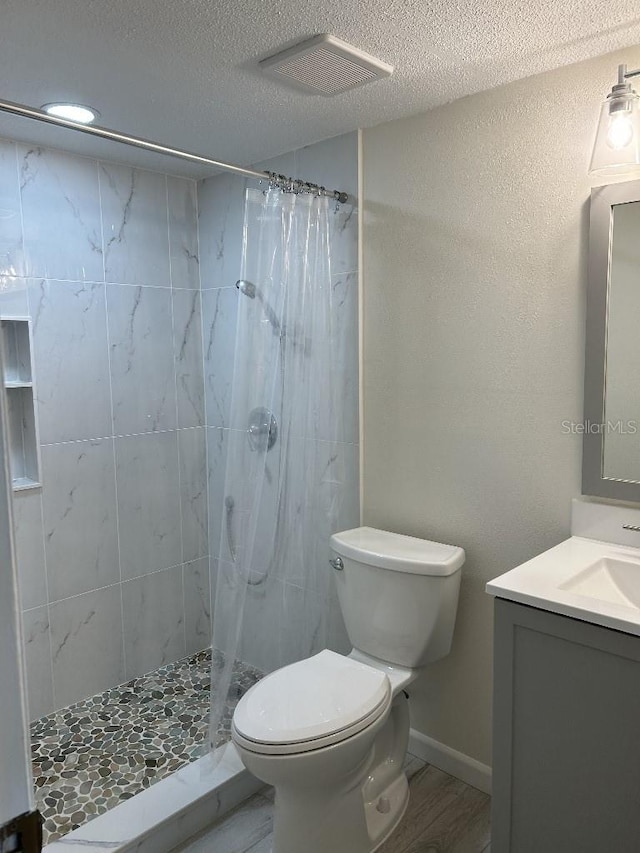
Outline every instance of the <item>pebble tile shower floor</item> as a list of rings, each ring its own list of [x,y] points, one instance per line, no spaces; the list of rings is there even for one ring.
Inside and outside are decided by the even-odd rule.
[[[37,806],[43,815],[45,843],[51,842],[138,793],[202,755],[208,738],[211,653],[206,650],[87,699],[33,722],[31,726],[31,747]],[[234,672],[236,702],[261,676],[258,670],[237,661]],[[229,740],[232,708],[218,730],[218,745]]]

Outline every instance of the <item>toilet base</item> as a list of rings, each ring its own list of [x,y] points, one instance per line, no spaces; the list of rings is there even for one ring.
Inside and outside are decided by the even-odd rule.
[[[394,830],[404,815],[409,797],[408,783],[403,768],[409,737],[409,712],[406,692],[399,690],[377,718],[355,733],[322,747],[292,752],[257,751],[249,740],[232,723],[232,737],[245,767],[259,779],[275,788],[273,843],[272,853],[374,853]]]
[[[395,829],[403,817],[409,802],[409,789],[406,775],[402,772],[402,776],[392,782],[382,793],[377,802],[365,804],[366,819],[370,837],[378,839],[376,846],[372,849],[372,853],[382,846]],[[384,810],[381,812],[381,803]]]
[[[406,776],[402,775],[389,784],[375,802],[364,803],[361,786],[348,791],[336,792],[336,796],[325,797],[322,806],[322,811],[326,817],[324,821],[317,802],[311,804],[303,792],[302,796],[286,790],[276,793],[273,853],[355,853],[372,853],[380,847],[393,832],[404,815],[409,799],[409,791]]]
[[[313,752],[282,756],[255,754],[236,743],[245,766],[259,778],[275,787],[273,842],[272,853],[374,853],[392,833],[404,815],[409,798],[408,782],[402,768],[408,741],[409,725],[407,701],[404,693],[396,696],[386,717],[348,740]]]

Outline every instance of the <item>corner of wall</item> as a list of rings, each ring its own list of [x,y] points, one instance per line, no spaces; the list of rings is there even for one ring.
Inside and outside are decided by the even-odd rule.
[[[363,238],[364,234],[363,224],[364,204],[364,173],[363,150],[363,129],[358,128],[358,152],[357,156],[358,168],[358,195],[357,199],[358,213],[358,321],[359,347],[359,381],[358,385],[359,403],[359,502],[360,522],[362,526],[364,518],[364,383],[364,246]]]

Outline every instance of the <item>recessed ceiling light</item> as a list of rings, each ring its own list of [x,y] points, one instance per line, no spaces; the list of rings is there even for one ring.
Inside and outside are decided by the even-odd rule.
[[[42,109],[49,115],[65,119],[71,121],[83,124],[91,124],[99,115],[98,111],[89,107],[77,104],[58,102],[43,105]]]

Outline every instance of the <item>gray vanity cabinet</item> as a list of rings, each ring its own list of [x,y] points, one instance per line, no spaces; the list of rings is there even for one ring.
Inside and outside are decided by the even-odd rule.
[[[640,637],[635,636],[497,598],[495,602],[492,853],[640,853]]]

